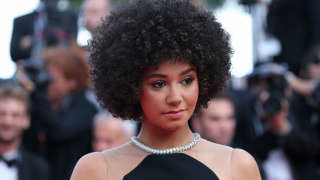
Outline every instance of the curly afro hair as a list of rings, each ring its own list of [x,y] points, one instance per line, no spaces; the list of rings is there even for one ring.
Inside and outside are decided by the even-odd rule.
[[[222,29],[221,24],[217,22],[211,11],[203,7],[196,6],[189,0],[136,0],[114,10],[94,32],[92,41],[89,44],[91,72],[96,94],[100,103],[111,112],[114,116],[126,119],[133,119],[138,120],[142,115],[142,111],[139,100],[139,96],[142,76],[149,68],[154,67],[165,61],[170,60],[176,61],[181,60],[188,62],[196,68],[199,81],[199,95],[196,110],[207,106],[207,102],[223,89],[227,81],[230,77],[230,57],[232,53],[229,43],[229,35]]]

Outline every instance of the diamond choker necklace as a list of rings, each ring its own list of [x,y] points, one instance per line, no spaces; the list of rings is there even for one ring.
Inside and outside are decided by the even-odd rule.
[[[132,142],[137,146],[142,149],[150,153],[155,154],[161,155],[166,154],[171,154],[185,151],[191,148],[195,145],[197,144],[197,143],[200,139],[200,135],[198,133],[194,133],[194,139],[189,143],[185,145],[177,147],[166,149],[155,149],[148,146],[139,141],[136,136],[131,137]]]

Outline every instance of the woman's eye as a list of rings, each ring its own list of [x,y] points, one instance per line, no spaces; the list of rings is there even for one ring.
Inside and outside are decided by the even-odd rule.
[[[152,86],[155,88],[161,88],[166,85],[165,81],[159,80],[160,81],[156,81],[152,83]]]
[[[183,79],[181,83],[183,84],[181,85],[189,85],[193,82],[194,78],[192,77],[185,77],[187,78]]]

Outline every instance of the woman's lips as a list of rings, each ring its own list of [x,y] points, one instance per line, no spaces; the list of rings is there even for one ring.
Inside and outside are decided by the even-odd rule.
[[[164,113],[165,116],[170,119],[177,119],[181,118],[184,112],[184,110],[179,110],[177,111],[171,111]]]

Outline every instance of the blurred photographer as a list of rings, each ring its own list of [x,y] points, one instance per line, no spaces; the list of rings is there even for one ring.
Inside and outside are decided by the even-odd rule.
[[[263,134],[257,137],[251,145],[250,150],[259,162],[264,172],[265,179],[279,180],[288,179],[293,179],[297,180],[304,179],[318,179],[319,175],[314,159],[317,153],[317,143],[300,129],[294,122],[294,117],[289,113],[290,99],[289,87],[283,75],[279,74],[274,74],[268,88],[266,88],[262,95],[261,99],[263,110],[263,118],[266,130]]]
[[[278,66],[272,63],[266,63],[257,65],[251,74],[247,78],[247,88],[243,90],[238,91],[234,91],[235,95],[235,99],[234,99],[236,110],[237,126],[235,136],[235,142],[242,145],[242,148],[247,149],[250,144],[252,144],[253,140],[258,136],[262,135],[266,129],[264,125],[263,116],[263,101],[265,98],[265,94],[266,90],[272,87],[276,87],[281,89],[285,89],[282,86],[283,78],[281,72],[283,68],[279,69]]]

